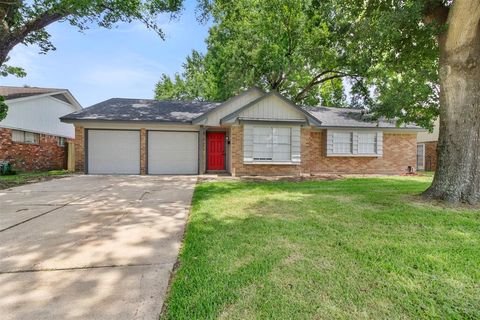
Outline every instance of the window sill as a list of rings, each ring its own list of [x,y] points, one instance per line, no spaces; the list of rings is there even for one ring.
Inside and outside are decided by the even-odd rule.
[[[12,139],[12,143],[18,144],[31,145],[40,145],[40,143],[29,142],[25,142],[13,141]]]
[[[382,157],[382,155],[376,154],[328,154],[327,157],[373,157],[377,158]]]
[[[286,161],[282,162],[276,161],[244,161],[244,164],[247,165],[300,165],[300,162],[296,162]]]

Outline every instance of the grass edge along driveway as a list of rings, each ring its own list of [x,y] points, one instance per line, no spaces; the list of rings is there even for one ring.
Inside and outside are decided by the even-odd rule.
[[[303,319],[370,318],[404,319],[431,318],[469,319],[480,318],[480,213],[477,209],[452,209],[421,202],[416,196],[430,184],[430,177],[389,177],[294,183],[284,182],[257,183],[245,182],[208,182],[197,185],[183,247],[179,260],[181,265],[174,276],[162,319]]]
[[[0,190],[10,188],[27,184],[45,181],[57,178],[61,178],[70,173],[66,170],[52,170],[50,171],[26,172],[20,172],[16,174],[10,175],[0,175]]]

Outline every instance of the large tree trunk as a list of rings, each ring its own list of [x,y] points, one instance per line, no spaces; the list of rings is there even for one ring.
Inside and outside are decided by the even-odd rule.
[[[450,10],[447,21],[447,30],[439,37],[440,57],[439,63],[440,71],[440,132],[438,144],[438,164],[432,185],[424,194],[425,196],[452,202],[466,202],[473,204],[480,202],[480,2],[476,0],[456,0]]]
[[[0,37],[0,66],[1,66],[6,62],[8,55],[12,48],[9,44],[6,39],[1,39],[4,37]]]

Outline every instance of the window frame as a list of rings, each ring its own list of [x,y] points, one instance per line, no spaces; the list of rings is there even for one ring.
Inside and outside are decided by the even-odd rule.
[[[333,153],[339,155],[349,155],[353,154],[353,133],[351,132],[345,131],[347,132],[333,132]],[[337,151],[335,151],[336,145],[339,146],[348,146],[349,152]],[[344,138],[339,137],[339,135],[348,135],[348,142],[342,141]],[[335,141],[336,137],[341,141]],[[343,149],[344,148],[336,147],[339,149]]]
[[[377,140],[377,133],[375,132],[366,132],[358,131],[357,134],[358,139],[357,140],[357,151],[359,155],[365,155],[378,154],[377,149],[378,145]],[[361,144],[364,145],[371,145],[373,144],[373,150],[372,152],[361,152],[360,149]],[[362,142],[360,141],[360,137],[362,135],[364,136],[371,135],[373,136],[373,142]]]
[[[39,145],[40,143],[40,134],[34,132],[22,130],[12,129],[12,142],[16,143],[20,143],[34,145]],[[23,138],[21,141],[14,139],[14,132],[20,133],[21,134]],[[27,141],[27,134],[29,134],[33,137],[33,141]]]
[[[58,136],[57,139],[57,146],[60,147],[65,147],[65,143],[66,141],[65,137],[62,137]]]
[[[327,140],[326,153],[327,157],[383,157],[383,132],[380,130],[337,129],[336,129],[327,129]],[[350,134],[351,138],[350,147],[350,152],[339,152],[336,150],[340,149],[335,145],[335,136],[338,136],[338,134]],[[366,142],[362,142],[360,137],[364,136],[366,135],[373,135],[374,142],[373,147],[373,152],[365,152],[363,147],[360,146]]]
[[[288,126],[262,125],[253,125],[253,150],[252,154],[254,163],[292,163],[292,128]],[[269,141],[264,143],[255,141],[260,136],[254,132],[257,130],[269,130]],[[266,157],[256,157],[255,151],[256,147],[254,146],[261,144],[268,147],[264,147],[263,149],[268,151],[261,151],[265,154],[270,153],[270,156]],[[276,152],[278,154],[289,154],[288,159],[276,158],[275,156]],[[275,149],[283,149],[278,146],[287,146],[288,151],[275,151]],[[280,141],[282,136],[284,137],[288,137],[288,143]],[[288,135],[284,134],[280,134],[280,132],[288,129]]]
[[[416,158],[416,165],[417,171],[423,171],[425,170],[425,166],[426,156],[425,158],[426,152],[426,147],[425,143],[417,143]],[[418,152],[419,146],[422,146],[422,165],[419,165],[419,154]]]

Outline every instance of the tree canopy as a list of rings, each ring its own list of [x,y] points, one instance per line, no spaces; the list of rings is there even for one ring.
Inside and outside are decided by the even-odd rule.
[[[224,100],[241,90],[254,85],[269,90],[276,90],[299,104],[310,105],[367,107],[391,118],[397,117],[404,121],[414,121],[428,127],[438,111],[438,53],[436,37],[439,27],[422,22],[425,6],[424,1],[399,1],[273,0],[269,1],[251,0],[220,0],[210,1],[204,0],[202,4],[205,16],[214,20],[207,39],[207,52],[203,54],[193,51],[185,63],[182,73],[175,75],[172,79],[166,75],[162,76],[156,87],[156,98],[210,100]]]
[[[9,54],[14,47],[19,44],[30,45],[36,45],[43,54],[56,49],[50,39],[50,35],[45,28],[52,23],[59,21],[68,23],[82,31],[95,24],[105,28],[111,28],[120,22],[131,22],[136,20],[141,22],[154,31],[163,39],[163,32],[156,22],[160,13],[169,13],[174,15],[180,11],[182,6],[182,0],[37,0],[33,1],[15,0],[1,0],[0,5],[0,77],[11,75],[22,77],[27,74],[21,66],[8,66]],[[5,119],[8,108],[0,96],[0,120]]]
[[[4,76],[10,74],[21,76],[26,75],[21,67],[13,67],[6,64],[9,52],[17,45],[21,43],[27,45],[37,45],[41,53],[45,53],[51,50],[55,50],[55,46],[50,40],[50,35],[44,28],[57,21],[67,22],[81,30],[85,29],[94,24],[106,28],[112,28],[117,22],[131,22],[135,20],[140,21],[163,37],[163,32],[157,24],[158,15],[165,12],[176,14],[181,8],[183,0],[38,0],[34,1],[12,0],[1,0],[0,5],[0,74]]]

